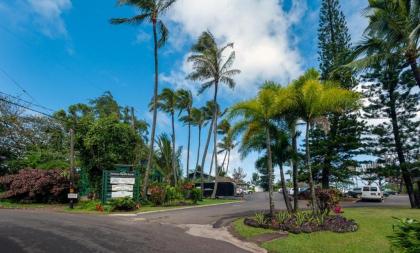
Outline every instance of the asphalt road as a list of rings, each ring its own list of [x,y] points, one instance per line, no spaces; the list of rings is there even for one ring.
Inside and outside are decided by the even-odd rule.
[[[145,214],[126,217],[73,214],[34,210],[14,210],[0,209],[0,253],[41,252],[73,252],[137,252],[192,252],[196,253],[205,252],[232,253],[245,251],[225,241],[219,236],[219,240],[211,239],[218,237],[210,235],[206,238],[192,235],[186,232],[189,224],[201,224],[191,226],[213,226],[216,232],[221,231],[217,229],[230,222],[233,218],[268,209],[268,196],[265,192],[246,196],[243,202],[214,206]],[[392,206],[401,205],[408,206],[408,198],[404,196],[393,196],[387,199],[382,203],[370,202],[346,203],[342,206],[349,207],[374,206]],[[281,195],[276,192],[275,197],[276,208],[283,209],[284,205]],[[306,206],[303,201],[301,207]]]

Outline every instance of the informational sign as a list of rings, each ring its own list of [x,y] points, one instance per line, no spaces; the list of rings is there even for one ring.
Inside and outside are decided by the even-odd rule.
[[[139,174],[135,171],[123,170],[115,171],[104,171],[103,175],[102,202],[105,203],[108,199],[112,198],[131,197],[138,200],[139,196]]]
[[[78,194],[76,193],[68,193],[68,199],[77,199],[78,198]]]
[[[135,180],[134,176],[133,178],[114,177],[111,176],[110,181],[111,184],[119,185],[123,185],[127,184],[129,185],[133,185],[135,184]]]

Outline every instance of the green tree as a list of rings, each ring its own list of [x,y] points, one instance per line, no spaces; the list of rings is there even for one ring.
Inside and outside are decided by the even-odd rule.
[[[147,194],[148,181],[153,159],[155,135],[157,116],[157,107],[158,89],[159,91],[158,82],[159,73],[158,66],[158,49],[162,47],[166,44],[168,37],[168,31],[160,16],[165,13],[177,0],[118,0],[118,5],[127,5],[134,6],[139,12],[139,14],[129,18],[117,18],[111,19],[111,24],[127,24],[138,25],[146,21],[152,23],[154,47],[154,60],[155,78],[153,100],[154,108],[149,150],[149,154],[146,167],[143,185],[142,196],[147,199]]]
[[[361,139],[362,130],[364,129],[363,123],[358,120],[360,117],[359,113],[351,111],[344,111],[340,113],[331,113],[326,115],[331,125],[331,131],[326,132],[319,128],[313,128],[310,133],[310,146],[317,147],[312,150],[311,154],[314,174],[321,179],[322,187],[329,188],[330,181],[338,182],[348,180],[350,173],[349,166],[356,166],[358,162],[354,159],[360,152],[362,146]],[[350,90],[354,88],[357,83],[354,78],[351,70],[339,68],[351,60],[351,40],[344,15],[341,10],[339,0],[323,0],[321,5],[319,26],[318,31],[318,51],[321,76],[321,80],[334,80],[342,87]]]
[[[227,84],[229,88],[234,88],[235,84],[233,77],[234,76],[240,73],[240,71],[236,69],[231,69],[235,59],[235,51],[230,52],[229,56],[228,56],[225,61],[224,54],[228,48],[233,48],[233,42],[223,46],[218,46],[214,37],[210,32],[207,31],[202,33],[197,42],[192,46],[192,54],[187,60],[193,63],[193,72],[187,76],[189,79],[197,81],[202,81],[201,87],[199,93],[213,86],[214,88],[214,94],[213,103],[217,105],[217,100],[219,84]],[[213,118],[214,153],[217,154],[217,135],[218,113],[217,107],[214,107]],[[215,181],[215,186],[212,194],[212,198],[215,198],[217,190],[218,176],[217,170],[216,168]],[[214,156],[215,167],[218,168],[217,155]]]
[[[271,146],[272,142],[270,130],[275,124],[274,118],[277,112],[276,105],[272,102],[275,95],[270,89],[261,89],[256,98],[242,102],[233,105],[229,111],[229,118],[241,117],[235,124],[232,129],[234,136],[240,133],[243,133],[241,144],[242,145],[249,143],[250,139],[262,132],[264,133],[265,144],[265,148],[267,155],[267,163],[269,187],[268,186],[269,194],[270,217],[274,217],[273,183],[273,166]],[[245,151],[248,149],[240,149]]]
[[[127,124],[122,123],[112,116],[100,118],[91,125],[85,136],[82,137],[84,146],[83,150],[86,156],[83,160],[83,164],[89,168],[89,173],[91,184],[97,192],[100,188],[100,181],[102,174],[102,170],[109,169],[107,170],[113,169],[115,164],[132,164],[136,156],[134,147],[138,144],[139,138],[133,129]]]
[[[309,69],[306,73],[293,82],[289,88],[291,92],[285,93],[289,95],[287,103],[290,103],[290,107],[292,111],[297,112],[301,120],[305,121],[306,125],[305,133],[305,164],[309,175],[308,178],[311,191],[311,197],[313,204],[315,200],[315,189],[311,164],[310,148],[309,143],[309,134],[312,128],[315,124],[323,127],[324,129],[329,130],[329,123],[325,115],[334,112],[339,112],[348,108],[354,107],[358,99],[358,95],[357,94],[337,86],[329,82],[321,82],[317,71],[313,69]],[[317,211],[314,203],[312,206],[314,212]],[[285,99],[282,97],[278,97],[280,101]]]
[[[419,45],[420,35],[420,2],[416,0],[370,0],[365,16],[369,19],[369,24],[365,31],[366,34],[372,37],[376,37],[388,42],[391,45],[396,48],[401,48],[403,49],[398,51],[404,56],[406,61],[410,66],[418,87],[420,87],[420,70],[417,64],[420,49]],[[371,55],[370,59],[378,58]]]
[[[392,150],[397,154],[400,170],[409,196],[411,207],[415,208],[420,206],[420,198],[415,194],[412,180],[408,167],[410,150],[415,152],[418,141],[418,122],[415,121],[415,113],[417,112],[418,94],[412,94],[410,86],[413,86],[403,73],[405,68],[401,53],[395,50],[395,46],[386,41],[373,37],[369,37],[356,48],[355,52],[359,54],[367,54],[366,58],[372,55],[382,55],[376,62],[370,62],[368,66],[370,70],[365,79],[372,83],[366,93],[371,105],[364,109],[368,111],[367,116],[373,118],[377,117],[390,119],[390,124],[386,123],[382,126],[373,127],[372,132],[373,135],[380,135],[379,139],[375,140],[378,150],[370,149],[373,154],[382,156],[390,151],[388,143],[393,143]],[[412,160],[416,159],[414,154]],[[358,60],[354,63],[358,65]],[[378,149],[382,146],[382,150]]]
[[[178,98],[177,93],[173,91],[174,90],[168,88],[164,88],[160,94],[158,96],[157,104],[156,104],[158,108],[159,109],[166,113],[170,114],[171,119],[171,123],[172,135],[171,134],[172,142],[172,150],[176,150],[176,146],[175,123],[175,113],[178,107]],[[176,156],[175,151],[172,155],[172,165],[175,184],[177,183],[177,173],[175,172],[179,169],[176,166]],[[150,104],[150,109],[154,111],[154,104],[155,106],[154,99],[153,100]]]
[[[172,144],[170,139],[167,134],[163,133],[158,137],[157,144],[156,160],[157,168],[164,177],[165,183],[174,184],[175,182],[175,178],[178,176],[173,174],[178,172],[173,170],[173,155],[175,152],[176,162],[176,168],[180,168],[180,159],[182,151],[180,147],[174,152]]]
[[[192,117],[191,113],[193,101],[192,95],[191,91],[184,89],[180,89],[176,91],[177,99],[178,97],[176,106],[179,111],[179,114],[182,114],[183,111],[186,111],[187,115],[180,118],[181,121],[188,125],[188,133],[187,152],[187,167],[186,165],[187,173],[187,178],[189,174],[190,149],[191,135],[191,129]]]

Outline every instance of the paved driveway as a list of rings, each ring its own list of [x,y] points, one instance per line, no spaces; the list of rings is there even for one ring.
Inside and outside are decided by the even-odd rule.
[[[247,252],[243,249],[259,252],[251,247],[244,247],[245,243],[236,241],[230,235],[223,226],[236,217],[244,215],[251,215],[256,212],[268,209],[268,195],[264,193],[258,193],[246,196],[243,202],[214,206],[145,214],[128,217],[124,217],[72,214],[42,211],[0,209],[0,253],[41,252],[73,252],[163,252],[189,252],[193,253],[208,252],[228,253]],[[344,207],[377,206],[408,206],[408,198],[404,196],[391,196],[382,203],[372,202],[344,203]],[[274,193],[276,209],[284,209],[284,204],[280,194]],[[304,207],[306,203],[302,202],[299,206]]]

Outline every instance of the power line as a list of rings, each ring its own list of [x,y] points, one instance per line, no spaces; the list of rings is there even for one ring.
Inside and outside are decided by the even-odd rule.
[[[55,120],[60,121],[64,123],[71,123],[71,122],[66,120],[57,118],[51,115],[44,112],[39,111],[24,105],[19,104],[0,97],[0,101],[3,101],[9,104],[11,104],[25,109],[30,111],[35,112],[52,119]]]
[[[55,110],[38,104],[35,104],[31,102],[27,101],[16,96],[14,96],[10,94],[0,91],[0,94],[3,94],[4,95],[15,99],[21,101],[30,105],[33,106],[47,110],[53,112],[57,111]]]
[[[32,99],[32,101],[38,102],[33,96],[29,94],[30,93],[25,90],[23,86],[18,83],[15,79],[2,68],[0,66],[0,72],[2,72],[4,76],[5,76],[14,84],[24,92],[28,97]]]

